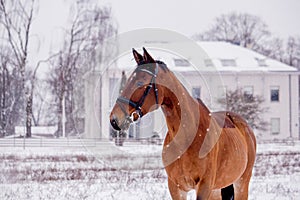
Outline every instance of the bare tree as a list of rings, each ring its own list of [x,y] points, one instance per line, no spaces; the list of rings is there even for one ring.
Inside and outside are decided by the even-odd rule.
[[[300,71],[300,37],[291,37],[293,36],[289,37],[287,42],[286,49],[286,56],[285,61],[288,65],[293,66],[299,69]]]
[[[7,46],[12,50],[12,54],[13,58],[12,60],[13,64],[19,71],[21,76],[21,80],[22,90],[25,96],[26,106],[25,105],[26,117],[26,136],[31,138],[32,105],[32,93],[31,89],[30,82],[28,83],[26,88],[26,82],[27,82],[25,73],[27,66],[28,52],[28,48],[30,40],[31,25],[32,25],[35,6],[35,0],[26,1],[18,0],[9,1],[5,0],[0,0],[0,22],[6,33],[4,37],[7,42]]]
[[[53,94],[51,93],[51,89],[47,81],[46,80],[36,79],[36,81],[34,81],[35,87],[34,86],[35,89],[33,94],[34,98],[33,105],[33,112],[32,117],[34,126],[43,126],[56,125],[55,120],[56,119],[55,114],[53,111],[55,107],[54,98]]]
[[[83,75],[88,71],[95,68],[96,62],[96,47],[102,45],[105,38],[115,34],[116,30],[112,18],[110,8],[95,6],[91,8],[89,1],[78,1],[73,6],[72,18],[70,27],[65,30],[65,41],[56,59],[52,59],[52,72],[49,78],[49,82],[52,86],[52,90],[57,98],[58,129],[57,136],[61,136],[62,134],[63,109],[65,108],[67,130],[68,134],[76,133],[76,120],[82,117],[84,111],[83,100]]]
[[[272,38],[266,41],[262,44],[261,43],[260,49],[256,50],[260,53],[270,58],[276,59],[277,60],[281,62],[284,62],[285,58],[285,55],[284,42],[282,39],[278,38],[274,37],[276,38]]]
[[[5,55],[1,53],[0,56],[0,62],[1,66],[0,71],[0,111],[0,135],[1,137],[6,135],[7,113],[6,106],[7,108],[7,95],[8,89],[7,91],[8,83],[9,79],[10,81],[10,75],[8,67],[8,57]]]
[[[5,136],[8,130],[9,123],[8,122],[8,117],[11,113],[9,108],[11,108],[11,104],[13,104],[13,94],[10,90],[12,79],[13,79],[12,74],[12,68],[10,67],[9,58],[9,54],[6,48],[2,46],[1,45],[0,52],[1,50],[0,57],[0,137]]]
[[[238,13],[233,12],[228,14],[224,14],[216,18],[211,28],[206,32],[194,35],[194,39],[198,40],[211,41],[226,41],[235,44],[241,45],[241,46],[255,50],[261,49],[261,45],[269,38],[271,34],[267,26],[259,17],[245,13],[238,14]]]
[[[24,95],[22,95],[22,86],[18,83],[22,82],[19,70],[13,65],[13,54],[10,48],[9,48],[2,43],[0,45],[0,136],[4,136],[7,135],[12,134],[13,130],[14,130],[14,126],[18,124],[22,118],[20,114],[24,108],[23,103],[24,99]]]

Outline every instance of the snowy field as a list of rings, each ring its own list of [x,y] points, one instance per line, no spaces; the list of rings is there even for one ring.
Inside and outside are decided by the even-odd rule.
[[[167,177],[162,166],[160,153],[162,147],[158,145],[141,144],[133,143],[125,143],[124,147],[116,147],[110,142],[106,142],[96,146],[58,147],[9,147],[2,147],[0,139],[0,165],[1,169],[0,176],[0,199],[96,199],[122,199],[132,199],[136,200],[145,199],[171,199],[168,191],[167,182]],[[262,200],[275,199],[300,199],[300,143],[287,145],[285,144],[259,144],[257,159],[250,189],[250,200],[258,199]],[[195,192],[189,192],[189,199],[195,199]]]

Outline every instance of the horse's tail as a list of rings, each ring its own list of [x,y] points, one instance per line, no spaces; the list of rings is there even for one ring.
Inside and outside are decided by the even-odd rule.
[[[230,185],[226,187],[221,189],[221,194],[222,200],[234,200],[234,187],[232,183],[231,185]]]

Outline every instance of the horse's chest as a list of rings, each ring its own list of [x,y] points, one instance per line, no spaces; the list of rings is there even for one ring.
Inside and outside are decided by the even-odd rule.
[[[195,163],[191,162],[186,162],[183,160],[178,159],[178,160],[171,164],[170,166],[166,167],[166,170],[168,174],[168,176],[176,185],[182,189],[186,190],[190,190],[195,188],[195,187],[198,183],[200,179],[198,169],[199,171],[199,166],[197,167]]]

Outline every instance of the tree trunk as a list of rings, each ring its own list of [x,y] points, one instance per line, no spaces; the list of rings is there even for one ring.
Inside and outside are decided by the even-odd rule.
[[[63,116],[62,111],[63,113],[62,102],[63,100],[60,96],[58,106],[57,118],[58,116],[57,121],[58,119],[57,124],[57,128],[58,128],[55,134],[56,137],[61,137],[62,135],[62,120]]]
[[[1,104],[0,111],[0,124],[1,122],[0,131],[0,137],[4,137],[5,135],[6,118],[5,107],[5,101],[6,95],[5,97],[6,89],[6,85],[5,81],[6,83],[5,76],[5,70],[3,69],[1,74],[2,78],[1,84],[2,86],[0,96],[0,106]]]
[[[75,126],[74,113],[74,87],[71,75],[71,73],[68,73],[66,76],[66,80],[68,80],[68,81],[65,86],[66,86],[65,107],[66,126],[66,135],[70,135],[74,134],[76,130]]]
[[[32,136],[31,130],[32,122],[32,97],[33,95],[31,91],[31,94],[27,97],[26,102],[26,137],[28,138]]]

